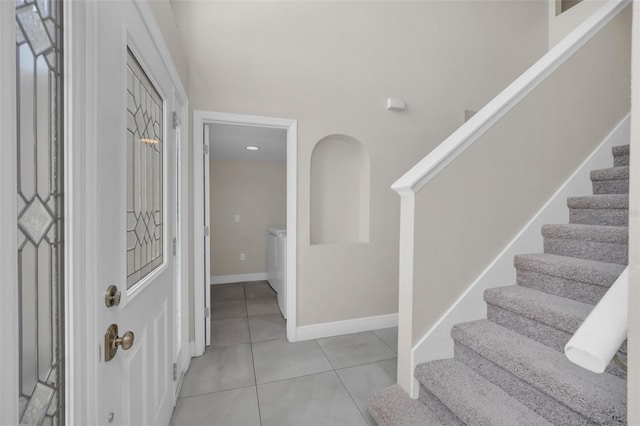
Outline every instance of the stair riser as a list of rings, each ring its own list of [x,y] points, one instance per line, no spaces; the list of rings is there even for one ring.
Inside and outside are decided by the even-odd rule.
[[[595,305],[604,295],[609,288],[592,284],[553,276],[538,272],[521,269],[517,269],[517,285],[533,288],[542,291],[546,293],[568,298],[584,303]]]
[[[547,253],[559,255],[619,264],[627,264],[628,254],[628,249],[626,244],[591,241],[563,238],[552,238],[544,237],[544,252]]]
[[[592,182],[593,194],[629,194],[629,179],[621,179],[619,180],[610,180],[594,181]]]
[[[421,384],[419,391],[419,401],[425,405],[439,418],[443,426],[465,426],[465,423],[459,420],[455,414],[441,401],[431,392],[426,387]]]
[[[505,391],[541,416],[557,425],[596,425],[599,424],[570,409],[565,405],[515,376],[508,371],[488,360],[462,344],[455,342],[454,346],[455,358],[474,370],[479,374]],[[614,424],[624,424],[622,421]]]
[[[598,225],[617,226],[628,226],[628,210],[624,209],[570,209],[569,223],[576,224]]]
[[[625,166],[629,166],[629,155],[625,155],[621,156],[614,156],[614,167]]]
[[[572,336],[572,333],[562,330],[516,313],[510,311],[495,305],[487,304],[487,318],[492,321],[516,332],[539,342],[562,353],[565,345]]]

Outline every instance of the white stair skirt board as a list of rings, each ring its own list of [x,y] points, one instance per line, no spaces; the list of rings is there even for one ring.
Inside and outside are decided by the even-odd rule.
[[[565,223],[567,219],[567,198],[581,194],[592,194],[590,174],[591,170],[612,167],[611,147],[628,144],[630,139],[630,116],[628,115],[617,126],[535,215],[505,248],[413,348],[411,356],[412,372],[419,363],[454,357],[453,341],[450,335],[452,327],[456,324],[486,318],[486,305],[483,299],[483,292],[489,288],[513,285],[516,278],[516,270],[512,263],[516,254],[543,252],[543,241],[540,232],[542,225],[548,223]],[[411,394],[414,399],[418,397],[418,387],[414,385]]]
[[[359,318],[347,320],[323,323],[297,327],[297,341],[302,341],[335,336],[394,327],[398,327],[398,313],[392,314]]]
[[[240,274],[211,276],[211,284],[214,285],[232,283],[246,282],[267,280],[268,276],[268,272],[262,272],[258,273]]]

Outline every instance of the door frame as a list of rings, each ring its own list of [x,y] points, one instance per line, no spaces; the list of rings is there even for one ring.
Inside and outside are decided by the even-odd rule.
[[[97,313],[94,309],[96,297],[103,297],[94,290],[98,261],[95,254],[95,243],[98,227],[96,210],[98,194],[91,193],[97,182],[97,122],[97,87],[93,83],[97,77],[97,6],[92,2],[67,2],[63,11],[65,25],[64,50],[64,63],[65,169],[64,173],[65,187],[65,357],[66,364],[65,385],[66,424],[95,424],[98,420],[98,372],[99,346],[103,333],[96,329]],[[183,102],[178,114],[182,124],[188,121],[188,97],[149,5],[143,0],[133,0],[175,84],[176,95]],[[184,160],[188,158],[188,126],[182,126],[181,163],[181,235],[185,236],[188,229],[188,167]],[[183,374],[189,366],[190,358],[188,331],[182,333],[182,360],[176,360]],[[181,292],[183,301],[188,300],[188,268],[181,268]],[[187,238],[182,238],[178,249],[181,259],[188,259],[189,249]],[[183,303],[180,322],[189,326],[189,305]],[[173,334],[175,317],[169,329]]]
[[[19,418],[18,392],[19,386],[18,366],[19,360],[18,311],[17,307],[18,293],[17,285],[3,286],[3,296],[0,300],[0,339],[6,347],[0,353],[0,410],[3,420],[10,424],[18,424]],[[4,282],[15,283],[18,275],[16,242],[18,237],[16,224],[17,198],[16,194],[17,182],[17,148],[15,143],[2,143],[3,152],[0,158],[0,197],[3,201],[3,205],[0,209],[0,241],[15,242],[11,244],[0,244],[0,267]],[[17,130],[16,101],[16,71],[15,2],[0,1],[0,106],[2,113],[0,117],[0,140],[16,141]]]
[[[206,333],[205,323],[210,323],[210,316],[205,316],[207,276],[205,278],[205,258],[203,241],[205,237],[205,223],[204,211],[205,205],[203,155],[204,125],[217,123],[277,128],[287,130],[287,251],[287,268],[286,272],[287,286],[287,339],[291,342],[297,341],[297,157],[297,120],[238,114],[234,114],[199,110],[193,110],[193,177],[194,210],[193,214],[194,226],[194,243],[193,247],[194,259],[194,303],[195,339],[194,356],[202,355],[205,349]]]

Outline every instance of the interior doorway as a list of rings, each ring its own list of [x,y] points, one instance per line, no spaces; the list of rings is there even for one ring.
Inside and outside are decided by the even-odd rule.
[[[283,246],[287,261],[282,280],[286,282],[286,288],[281,289],[286,295],[287,339],[291,342],[296,341],[296,278],[297,216],[296,212],[297,200],[297,124],[295,120],[200,111],[196,110],[193,117],[194,133],[194,258],[195,283],[194,294],[195,336],[195,355],[201,355],[209,342],[211,321],[210,312],[211,260],[209,254],[211,224],[209,220],[209,167],[212,151],[210,131],[213,126],[222,131],[228,130],[232,126],[239,126],[254,132],[260,129],[275,134],[281,131],[286,141],[286,216],[287,238]],[[234,146],[240,151],[251,145]],[[237,217],[236,213],[232,219],[242,221],[242,217]],[[226,279],[222,275],[221,282]]]

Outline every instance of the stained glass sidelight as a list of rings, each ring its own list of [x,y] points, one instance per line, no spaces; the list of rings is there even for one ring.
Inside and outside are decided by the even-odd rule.
[[[127,288],[133,286],[163,263],[163,119],[164,114],[162,98],[132,52],[128,49],[127,74],[127,246]]]
[[[62,134],[62,43],[61,0],[16,0],[17,115],[18,119],[17,157],[18,173],[17,180],[18,274],[20,331],[19,336],[20,363],[19,372],[20,424],[64,425],[63,406],[63,288],[63,266]]]

